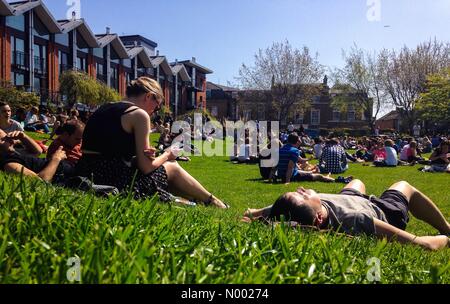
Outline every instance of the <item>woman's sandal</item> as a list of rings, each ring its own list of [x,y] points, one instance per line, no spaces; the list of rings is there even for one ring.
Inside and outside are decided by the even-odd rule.
[[[211,194],[208,200],[208,201],[205,202],[205,206],[213,206],[222,209],[229,209],[230,207],[229,205],[224,203],[213,195]]]

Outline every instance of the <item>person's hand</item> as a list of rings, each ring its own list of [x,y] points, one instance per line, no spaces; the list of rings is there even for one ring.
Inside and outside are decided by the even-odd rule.
[[[151,160],[154,160],[156,155],[157,150],[155,149],[157,148],[151,147],[148,149],[144,150],[144,155]]]
[[[67,159],[67,157],[66,153],[63,149],[62,145],[61,147],[59,147],[57,151],[56,151],[52,157],[52,160],[55,160],[60,162]]]
[[[25,138],[25,133],[20,131],[15,131],[13,132],[9,132],[11,133],[7,134],[7,138],[11,139],[12,140],[21,140]]]
[[[178,155],[171,149],[167,149],[169,150],[166,150],[165,154],[167,155],[168,161],[175,161],[178,157]]]

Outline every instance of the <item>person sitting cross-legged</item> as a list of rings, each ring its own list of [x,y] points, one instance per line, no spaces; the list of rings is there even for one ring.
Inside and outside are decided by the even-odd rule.
[[[300,158],[301,151],[299,150],[301,143],[300,139],[297,133],[294,132],[289,135],[288,139],[288,143],[280,149],[279,154],[279,162],[277,168],[277,176],[282,179],[284,183],[288,184],[292,182],[311,181],[333,182],[337,181],[330,176],[326,176],[321,174],[314,173],[309,171],[303,171],[299,169],[299,162],[306,161],[308,160]],[[341,178],[339,181],[344,179]]]
[[[359,180],[354,180],[344,188],[340,194],[318,194],[313,190],[300,188],[295,192],[286,193],[277,200],[274,205],[263,209],[247,210],[242,221],[248,222],[261,219],[272,221],[279,221],[282,217],[286,220],[306,226],[312,226],[320,229],[333,230],[351,235],[365,234],[400,242],[418,245],[431,250],[439,250],[450,246],[450,225],[438,207],[423,193],[406,182],[399,182],[390,187],[380,198],[366,195],[366,186]],[[405,231],[409,220],[409,212],[416,218],[429,224],[439,231],[442,235],[438,236],[417,236]]]
[[[319,168],[320,166],[321,173],[325,174],[330,173],[335,174],[339,174],[343,173],[348,170],[347,155],[343,147],[339,145],[339,141],[335,138],[334,138],[327,141],[326,145],[323,150],[319,163]]]

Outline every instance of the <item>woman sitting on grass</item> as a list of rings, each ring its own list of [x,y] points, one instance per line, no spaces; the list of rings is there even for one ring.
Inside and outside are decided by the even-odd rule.
[[[424,172],[434,172],[439,173],[443,172],[450,173],[450,150],[449,152],[450,141],[446,140],[440,144],[440,145],[433,153],[430,158],[431,164],[431,166],[428,166],[423,169]]]
[[[321,230],[329,229],[352,235],[362,234],[371,235],[408,244],[409,243],[421,246],[430,250],[439,250],[450,246],[450,225],[436,205],[424,194],[406,182],[400,182],[393,185],[379,198],[372,196],[367,196],[365,186],[360,180],[354,180],[342,190],[340,194],[318,194],[314,191],[301,188],[296,192],[286,193],[277,200],[273,206],[258,210],[247,210],[242,221],[249,222],[254,220],[279,221],[283,218],[296,224],[315,227]],[[409,212],[417,218],[429,224],[438,230],[443,235],[439,236],[427,236],[419,237],[405,231],[409,220]]]
[[[167,150],[161,156],[156,157],[156,149],[151,147],[149,138],[151,127],[150,115],[158,111],[162,104],[164,99],[161,87],[155,80],[145,77],[132,81],[127,91],[128,100],[116,103],[110,103],[101,107],[92,115],[85,128],[83,139],[83,155],[77,165],[77,174],[92,179],[94,183],[99,184],[113,186],[123,192],[132,190],[136,198],[148,198],[158,193],[161,200],[167,202],[173,198],[170,193],[220,208],[229,207],[210,193],[175,161],[177,154],[171,149]]]

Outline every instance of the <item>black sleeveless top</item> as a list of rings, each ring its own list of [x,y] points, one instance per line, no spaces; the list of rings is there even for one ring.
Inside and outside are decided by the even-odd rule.
[[[136,155],[135,135],[126,133],[122,126],[121,120],[122,116],[137,110],[137,108],[129,110],[131,107],[135,107],[132,103],[124,102],[117,103],[111,103],[101,106],[90,118],[87,123],[83,136],[83,144],[82,146],[84,151],[96,152],[106,157],[119,157],[128,160]]]

